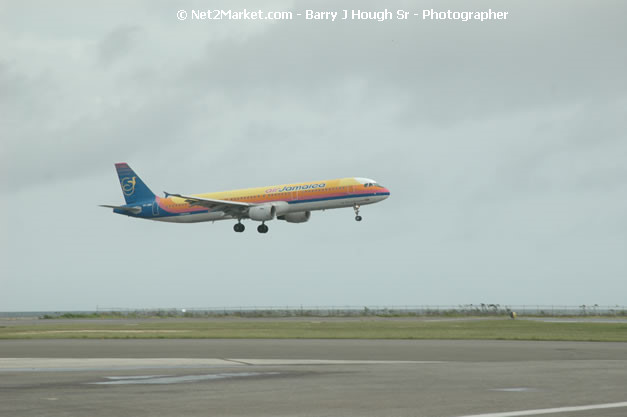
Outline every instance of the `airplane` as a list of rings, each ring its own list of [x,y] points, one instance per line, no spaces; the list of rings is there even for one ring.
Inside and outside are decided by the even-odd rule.
[[[264,222],[276,219],[292,223],[301,223],[309,221],[312,211],[349,207],[353,207],[356,221],[362,221],[359,211],[361,206],[379,202],[389,197],[390,191],[372,179],[355,177],[252,188],[202,194],[186,195],[164,192],[165,197],[156,196],[126,162],[115,164],[126,205],[100,205],[112,209],[116,213],[132,217],[165,222],[190,223],[231,219],[237,221],[233,228],[235,232],[244,232],[245,226],[241,222],[244,218],[262,222],[257,228],[259,233],[268,233],[268,227]]]

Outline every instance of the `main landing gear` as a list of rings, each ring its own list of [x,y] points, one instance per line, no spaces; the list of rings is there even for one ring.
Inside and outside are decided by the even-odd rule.
[[[242,221],[237,221],[239,222],[235,224],[233,228],[235,232],[241,233],[245,230],[245,226],[240,222]],[[258,232],[263,234],[267,233],[269,229],[267,225],[265,225],[265,222],[263,223],[257,227]]]
[[[359,213],[360,205],[356,204],[353,205],[353,206],[355,214],[356,215],[355,218],[356,221],[360,221],[362,220],[362,216],[359,215]]]

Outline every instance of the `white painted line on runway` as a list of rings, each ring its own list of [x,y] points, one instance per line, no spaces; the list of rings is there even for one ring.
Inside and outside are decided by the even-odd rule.
[[[268,372],[264,373],[250,372],[244,373],[224,373],[214,374],[198,375],[172,376],[149,378],[140,377],[139,379],[120,379],[101,382],[93,382],[87,384],[96,385],[129,385],[164,384],[171,384],[195,382],[203,381],[224,379],[263,376],[274,375],[278,375],[278,372]]]
[[[226,359],[208,358],[204,359],[198,358],[0,358],[0,371],[19,371],[23,372],[46,371],[67,371],[90,370],[123,369],[160,369],[190,367],[236,367],[262,365],[286,366],[301,365],[359,365],[382,364],[426,364],[443,363],[438,361],[390,361],[368,360],[328,360],[306,359]]]
[[[525,387],[516,387],[514,388],[501,388],[489,389],[489,391],[506,392],[533,392],[537,391],[537,389]]]
[[[510,417],[529,416],[547,414],[571,412],[605,409],[627,407],[627,402],[619,402],[615,403],[610,403],[590,405],[562,407],[542,409],[527,410],[479,414],[460,416],[458,417]]]
[[[128,368],[133,369],[180,367],[244,366],[221,359],[167,358],[0,358],[0,371],[31,371],[54,370],[82,370],[105,369],[113,368],[122,369]]]
[[[229,359],[232,361],[239,363],[250,365],[318,365],[359,365],[382,364],[433,364],[446,363],[442,361],[419,361],[369,360],[337,360],[315,359]]]

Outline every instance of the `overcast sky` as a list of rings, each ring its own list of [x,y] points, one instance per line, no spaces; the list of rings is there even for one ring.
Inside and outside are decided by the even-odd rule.
[[[508,10],[508,20],[481,22],[439,21],[305,21],[178,21],[177,10],[254,8],[269,11],[381,10],[383,2],[277,1],[4,2],[0,7],[0,228],[0,311],[83,310],[107,307],[136,308],[246,306],[479,304],[627,305],[627,4],[623,1],[530,1],[384,2],[388,10]],[[127,218],[97,206],[124,202],[114,168],[115,162],[128,162],[154,192],[197,193],[348,176],[372,177],[392,191],[389,200],[361,209],[364,221],[356,223],[351,208],[313,213],[308,224],[269,223],[270,233],[261,236],[250,221],[244,233],[233,233],[233,222],[170,224]]]

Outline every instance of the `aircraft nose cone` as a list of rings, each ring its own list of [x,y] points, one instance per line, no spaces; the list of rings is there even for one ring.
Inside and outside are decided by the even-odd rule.
[[[385,195],[385,198],[389,197],[390,193],[389,189],[385,188],[383,188],[382,193],[387,195]]]

